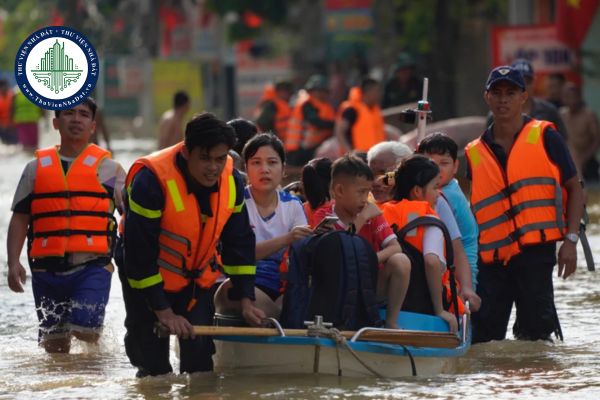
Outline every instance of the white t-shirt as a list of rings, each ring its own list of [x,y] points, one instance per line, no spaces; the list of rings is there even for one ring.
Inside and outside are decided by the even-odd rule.
[[[266,218],[262,218],[259,213],[251,193],[249,185],[245,190],[245,203],[247,208],[250,224],[255,234],[257,243],[287,234],[295,227],[301,225],[308,225],[307,220],[302,203],[297,197],[286,192],[278,190],[278,203],[274,212]],[[280,282],[279,271],[279,264],[281,263],[285,249],[282,249],[261,260],[257,260],[257,271],[255,280],[256,284],[263,285],[278,291]]]

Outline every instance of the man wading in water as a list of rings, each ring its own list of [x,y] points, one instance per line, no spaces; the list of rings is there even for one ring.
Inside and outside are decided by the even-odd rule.
[[[28,256],[32,274],[32,287],[40,326],[39,342],[49,352],[69,352],[71,335],[86,342],[97,342],[101,330],[109,294],[113,268],[111,261],[116,225],[113,214],[115,206],[121,207],[121,191],[126,174],[117,162],[110,159],[110,152],[88,142],[95,129],[96,102],[89,98],[70,110],[56,110],[53,124],[60,134],[60,145],[36,151],[36,158],[26,165],[15,193],[7,240],[8,266],[8,285],[15,292],[22,292],[27,273],[19,260],[24,241],[28,237]]]
[[[494,121],[481,137],[468,144],[465,151],[468,162],[468,175],[471,182],[471,206],[479,227],[479,266],[477,293],[481,298],[481,308],[473,317],[473,343],[504,339],[513,303],[517,303],[517,316],[513,331],[515,338],[529,340],[548,340],[553,332],[562,340],[562,335],[554,303],[552,272],[556,262],[556,242],[564,240],[558,253],[558,275],[565,279],[576,271],[578,231],[583,208],[583,196],[574,165],[564,140],[551,122],[535,120],[521,113],[527,97],[526,87],[521,73],[511,66],[500,66],[491,71],[485,89],[484,98],[493,115]]]

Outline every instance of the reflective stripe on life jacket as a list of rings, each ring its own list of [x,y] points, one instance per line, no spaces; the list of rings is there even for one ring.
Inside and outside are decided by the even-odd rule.
[[[129,197],[128,210],[150,218],[160,218],[159,255],[157,263],[161,277],[155,276],[140,280],[129,279],[130,285],[135,288],[143,288],[159,283],[161,279],[164,283],[164,290],[171,292],[179,292],[193,280],[202,288],[210,288],[221,274],[218,264],[218,253],[219,241],[222,230],[232,213],[241,211],[241,206],[236,207],[236,186],[233,174],[233,159],[229,157],[218,181],[219,191],[210,194],[210,203],[213,217],[200,214],[200,208],[193,193],[189,193],[185,179],[176,165],[176,156],[181,152],[183,142],[139,159],[135,162],[128,173],[126,184],[129,191],[134,177],[142,167],[147,167],[152,171],[159,181],[165,197],[165,207],[161,210],[148,210],[138,205]],[[246,275],[255,273],[256,266],[234,266],[222,265],[223,270],[230,275]]]
[[[479,138],[468,144],[465,151],[472,175],[471,206],[479,227],[479,254],[484,263],[499,261],[506,263],[514,256],[520,252],[522,246],[530,245],[561,240],[564,234],[565,218],[566,191],[561,187],[559,169],[549,158],[544,147],[544,135],[547,127],[555,127],[548,121],[530,120],[522,129],[518,135],[508,155],[506,169],[504,170],[487,144]]]
[[[116,225],[113,214],[114,204],[109,194],[99,181],[97,175],[98,167],[104,158],[111,157],[109,152],[93,144],[86,147],[83,151],[72,163],[65,175],[56,146],[36,151],[37,165],[31,208],[32,239],[29,255],[32,259],[51,256],[63,256],[67,253],[81,252],[103,254],[109,254],[111,241]]]
[[[396,225],[397,231],[402,229],[411,222],[423,217],[434,217],[439,220],[438,216],[428,202],[424,201],[411,201],[405,199],[399,202],[394,201],[383,203],[380,207],[386,220],[391,225]],[[455,314],[454,303],[452,297],[451,277],[453,279],[453,256],[447,255],[447,261],[448,267],[442,276],[442,281],[443,293],[445,304],[449,304],[448,311]],[[423,245],[425,230],[428,225],[422,224],[407,232],[400,240],[406,241],[423,255]],[[464,314],[465,310],[464,304],[460,298],[457,298],[459,315]],[[447,242],[445,248],[447,249],[451,246],[451,242]],[[449,235],[445,235],[447,241],[450,241]],[[455,290],[459,290],[457,281]]]
[[[309,121],[305,120],[303,112],[303,108],[306,103],[309,103],[318,110],[318,117],[323,120],[335,121],[335,113],[333,108],[330,104],[319,101],[312,96],[305,94],[299,100],[294,108],[289,122],[287,134],[285,140],[285,151],[292,151],[299,150],[300,148],[309,149],[315,148],[332,135],[334,129],[328,129],[318,128],[312,125]]]
[[[357,116],[356,120],[351,128],[352,147],[356,150],[366,152],[373,146],[385,140],[384,120],[379,106],[375,105],[370,107],[362,101],[362,93],[359,87],[354,87],[350,90],[349,99],[341,104],[340,109],[340,117],[347,108],[351,107],[356,110]]]

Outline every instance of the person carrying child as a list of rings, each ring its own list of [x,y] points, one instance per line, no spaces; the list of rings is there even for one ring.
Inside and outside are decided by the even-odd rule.
[[[332,225],[335,230],[345,230],[354,225],[357,233],[370,243],[376,253],[380,268],[377,282],[376,291],[378,298],[387,298],[386,328],[398,329],[397,319],[408,289],[411,267],[409,258],[403,253],[394,233],[375,204],[368,201],[368,197],[371,189],[374,177],[367,164],[356,157],[347,155],[335,161],[332,166],[331,191],[334,200],[328,205],[319,209],[314,216],[318,221],[331,215],[340,219]]]
[[[382,207],[383,215],[389,224],[394,224],[400,229],[410,222],[418,217],[427,216],[437,216],[434,208],[439,195],[438,188],[440,181],[440,170],[434,162],[421,155],[413,155],[404,160],[394,175],[395,184],[392,190],[392,201],[384,203]],[[435,226],[420,226],[406,235],[405,240],[417,249],[423,256],[425,275],[433,309],[433,313],[447,322],[452,332],[456,332],[458,328],[457,321],[454,315],[444,309],[442,293],[443,276],[446,271],[446,261],[444,247],[444,237],[440,228]]]
[[[256,253],[257,267],[255,279],[256,306],[263,310],[268,317],[278,318],[281,311],[281,288],[280,265],[284,260],[286,248],[292,243],[313,233],[308,225],[301,201],[291,194],[280,189],[285,163],[285,154],[283,144],[275,135],[266,133],[255,136],[246,143],[242,153],[248,176],[249,184],[245,189],[244,195],[250,223],[256,237]],[[215,297],[216,312],[225,312],[237,309],[236,302],[227,298],[226,293],[231,284],[227,280],[218,290]]]
[[[478,243],[478,236],[479,232],[477,223],[472,213],[468,202],[455,177],[459,166],[459,162],[457,158],[458,148],[456,143],[452,138],[441,132],[437,132],[425,137],[418,145],[416,152],[426,156],[437,164],[440,170],[440,188],[443,196],[448,202],[451,208],[459,228],[461,235],[461,239],[472,273],[472,282],[473,290],[476,290],[477,276]]]

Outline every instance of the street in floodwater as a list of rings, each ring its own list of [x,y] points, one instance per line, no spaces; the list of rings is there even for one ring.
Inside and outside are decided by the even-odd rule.
[[[456,398],[517,399],[534,398],[557,399],[600,399],[600,272],[593,273],[586,270],[580,249],[578,273],[567,281],[555,279],[556,302],[565,338],[565,343],[520,342],[509,340],[474,346],[461,360],[456,374],[393,380],[306,375],[287,376],[283,375],[262,376],[220,375],[211,373],[138,379],[125,354],[122,342],[125,331],[123,326],[124,310],[119,280],[115,273],[106,319],[106,328],[98,346],[89,346],[75,341],[71,355],[47,355],[37,344],[37,322],[29,281],[23,294],[12,293],[7,287],[5,242],[13,193],[22,170],[29,157],[23,154],[10,154],[6,151],[0,154],[0,240],[3,249],[0,253],[0,316],[0,399],[222,399],[257,398],[277,399],[350,398]],[[131,140],[114,141],[115,157],[126,167],[152,143]],[[593,223],[589,230],[591,247],[595,250],[596,260],[600,260],[600,196],[591,196],[590,212]],[[43,139],[44,144],[49,144],[57,138],[46,135]],[[177,360],[174,350],[171,360]]]

